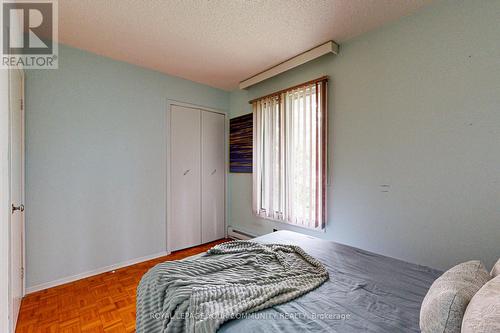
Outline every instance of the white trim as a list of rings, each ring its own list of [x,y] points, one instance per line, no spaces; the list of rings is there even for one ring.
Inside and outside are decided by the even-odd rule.
[[[225,116],[227,115],[227,112],[226,112],[222,110],[212,108],[196,104],[179,101],[172,99],[167,99],[167,105],[168,107],[167,112],[171,111],[170,110],[170,105],[175,105],[185,107],[198,109],[206,111],[213,112],[221,114]]]
[[[28,294],[68,283],[89,277],[97,275],[115,270],[136,264],[168,255],[170,253],[164,252],[159,253],[155,254],[137,258],[125,261],[120,263],[107,266],[75,275],[62,278],[52,281],[29,287],[26,290],[26,294]]]
[[[25,75],[24,70],[20,68],[21,75],[21,79],[22,91],[21,90],[22,106],[21,114],[22,120],[22,150],[21,148],[22,156],[22,190],[21,203],[26,207],[26,175],[25,171],[26,159],[26,111],[25,88]],[[24,297],[26,294],[26,209],[22,214],[22,267],[23,271],[22,288],[22,296]]]
[[[205,111],[217,113],[223,115],[225,118],[225,147],[226,151],[225,164],[225,191],[224,198],[225,196],[224,209],[224,225],[225,235],[227,238],[228,208],[228,189],[229,149],[228,151],[229,143],[229,117],[226,111],[190,103],[179,101],[172,99],[167,99],[165,122],[166,125],[165,130],[166,135],[165,140],[166,162],[166,182],[165,186],[166,194],[166,236],[166,252],[171,253],[172,251],[170,245],[169,233],[171,222],[171,190],[170,186],[171,182],[171,176],[170,172],[171,168],[170,147],[171,139],[170,140],[171,116],[171,106],[174,105],[191,108],[199,109]]]
[[[339,45],[332,41],[329,41],[316,47],[291,58],[264,71],[244,80],[239,83],[239,88],[244,89],[282,73],[296,67],[322,56],[331,53],[338,54],[339,49]]]

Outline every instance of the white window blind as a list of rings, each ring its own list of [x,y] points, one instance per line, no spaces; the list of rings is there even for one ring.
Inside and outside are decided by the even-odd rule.
[[[254,122],[253,179],[253,212],[258,216],[313,229],[323,229],[326,221],[327,117],[327,78],[322,78],[252,101]]]

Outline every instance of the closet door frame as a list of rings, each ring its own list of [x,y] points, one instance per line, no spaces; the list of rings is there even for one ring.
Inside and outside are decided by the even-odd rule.
[[[165,131],[166,135],[165,139],[166,159],[165,163],[166,167],[166,182],[165,186],[166,192],[166,208],[165,212],[166,234],[166,253],[169,254],[172,252],[171,247],[172,242],[170,238],[171,233],[170,233],[172,222],[172,205],[171,200],[172,196],[171,189],[171,151],[170,147],[171,141],[171,109],[172,105],[198,109],[204,112],[213,112],[224,116],[225,134],[224,151],[225,149],[224,174],[224,235],[227,239],[228,199],[228,174],[229,156],[228,152],[229,138],[229,119],[225,111],[211,108],[195,104],[179,101],[171,99],[167,99],[165,126]]]

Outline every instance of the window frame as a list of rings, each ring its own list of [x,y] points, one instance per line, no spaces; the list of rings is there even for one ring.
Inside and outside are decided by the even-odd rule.
[[[325,232],[328,219],[327,208],[328,204],[327,197],[329,182],[328,132],[328,76],[323,77],[300,84],[250,101],[253,106],[254,120],[254,154],[252,206],[252,211],[255,216],[263,219],[294,226],[312,231]],[[263,162],[257,156],[262,157],[261,147],[263,138],[259,142],[258,135],[265,136],[262,131],[257,134],[257,117],[262,115],[264,112],[261,105],[260,114],[257,114],[258,107],[256,103],[262,103],[274,99],[276,104],[270,107],[278,107],[277,114],[291,112],[291,111],[285,108],[285,96],[291,92],[301,89],[305,90],[313,84],[316,88],[314,94],[316,101],[315,105],[316,109],[315,115],[321,117],[316,119],[316,126],[321,125],[321,130],[318,134],[316,144],[321,144],[321,159],[318,158],[316,163],[320,163],[321,167],[316,175],[316,184],[321,184],[321,189],[316,195],[316,199],[321,196],[320,210],[321,218],[311,219],[302,218],[302,223],[296,223],[289,219],[295,217],[286,210],[287,206],[280,207],[281,211],[276,211],[269,214],[262,206],[264,195],[262,191],[273,193],[275,188],[271,184],[271,190],[266,190],[264,185],[260,186],[261,193],[258,199],[256,193],[259,188],[258,181],[262,182],[262,171],[266,168],[262,165],[259,169],[256,164],[256,161]],[[284,194],[278,194],[280,198],[276,201],[286,200],[290,197],[290,192],[285,191]],[[286,126],[282,120],[278,120],[280,123],[278,128],[280,132],[286,130]],[[308,208],[310,216],[318,210],[319,204],[316,208]],[[280,142],[278,139],[279,145],[287,146],[287,141]],[[278,214],[286,215],[282,218],[278,218],[274,216]],[[267,169],[276,167],[272,163]],[[311,168],[307,173],[314,174]],[[260,174],[257,174],[258,170],[262,170]],[[277,146],[274,141],[273,147]],[[263,120],[260,123],[262,126]],[[286,156],[287,153],[282,153]],[[274,121],[267,119],[267,121]]]

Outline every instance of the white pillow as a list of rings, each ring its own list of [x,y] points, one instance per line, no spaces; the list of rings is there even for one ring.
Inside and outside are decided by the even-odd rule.
[[[465,312],[462,325],[461,333],[491,333],[500,332],[500,276],[498,276],[486,283],[472,298]]]
[[[420,328],[423,333],[455,333],[460,332],[464,313],[470,300],[483,285],[491,279],[489,273],[480,261],[469,261],[455,266],[447,271],[440,277],[434,281],[423,301],[420,313]]]
[[[490,274],[493,278],[499,275],[500,275],[500,258],[493,267]]]

